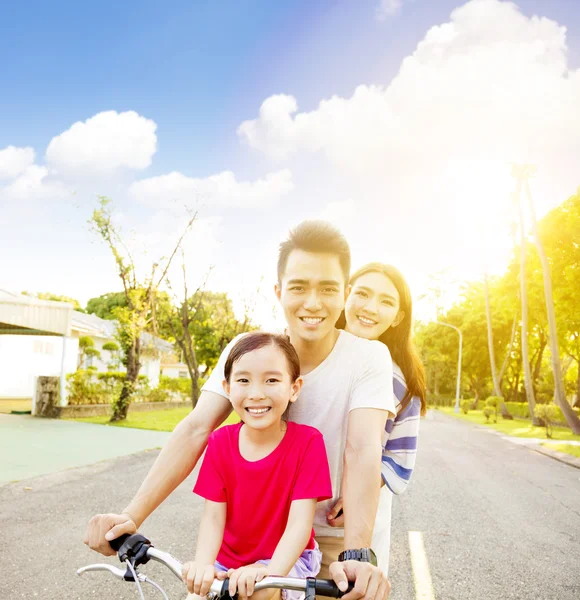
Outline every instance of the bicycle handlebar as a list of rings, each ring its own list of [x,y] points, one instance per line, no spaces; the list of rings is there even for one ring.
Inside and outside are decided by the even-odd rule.
[[[182,582],[182,564],[169,553],[154,548],[150,541],[140,534],[125,535],[109,542],[111,546],[117,552],[121,562],[130,561],[135,568],[152,560],[162,563]],[[354,584],[350,583],[347,591],[343,592],[337,587],[333,580],[310,578],[305,579],[285,577],[267,577],[254,585],[255,592],[265,589],[282,589],[305,592],[309,589],[313,591],[318,595],[334,598],[340,598],[353,589]],[[108,571],[116,577],[129,581],[134,581],[133,575],[128,569],[125,573],[121,569],[101,563],[83,567],[77,570],[78,576],[90,571]],[[215,579],[207,596],[208,600],[224,600],[229,598],[229,579],[221,580]],[[137,573],[138,581],[150,582],[144,574]]]

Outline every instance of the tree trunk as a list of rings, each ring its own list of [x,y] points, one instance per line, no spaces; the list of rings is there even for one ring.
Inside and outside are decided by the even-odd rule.
[[[518,204],[520,235],[520,277],[521,321],[521,349],[524,374],[524,382],[530,415],[533,424],[539,426],[541,422],[535,417],[534,410],[536,405],[529,359],[528,340],[528,310],[526,280],[526,255],[527,245],[524,227],[524,219],[521,198],[521,191],[523,179],[520,173],[518,180],[516,200]]]
[[[493,335],[490,304],[489,295],[489,290],[487,270],[484,277],[484,285],[488,341],[488,346],[491,370],[492,377],[495,396],[500,397],[500,407],[502,418],[509,420],[513,420],[512,416],[509,412],[505,404],[501,387],[501,383],[498,376],[496,366],[493,342]]]
[[[550,272],[546,254],[538,232],[536,218],[529,183],[526,179],[526,192],[531,215],[532,227],[536,245],[542,266],[546,307],[548,316],[552,371],[554,380],[557,403],[562,411],[568,425],[575,434],[580,434],[580,420],[566,399],[561,367],[554,305]]]
[[[126,374],[119,397],[113,404],[113,412],[110,421],[115,422],[126,419],[131,400],[136,388],[140,367],[140,361],[139,363],[141,344],[140,339],[136,339],[127,349],[126,358]]]
[[[580,361],[578,361],[578,368],[577,381],[576,396],[574,404],[574,407],[580,407]]]
[[[530,366],[532,370],[532,383],[535,395],[537,393],[538,383],[539,378],[542,364],[543,356],[547,343],[547,341],[542,334],[540,337],[540,345],[537,353],[532,359]]]

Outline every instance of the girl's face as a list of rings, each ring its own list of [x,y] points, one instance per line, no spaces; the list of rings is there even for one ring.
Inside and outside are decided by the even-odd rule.
[[[346,325],[345,329],[356,336],[374,340],[378,339],[386,330],[399,324],[404,317],[404,312],[400,310],[400,300],[398,291],[392,281],[382,273],[372,272],[360,276],[354,283],[346,303],[345,309]]]
[[[289,403],[294,402],[297,398],[302,385],[302,378],[292,381],[286,356],[282,350],[275,345],[271,344],[243,355],[239,360],[234,363],[230,377],[230,382],[224,381],[224,389],[229,394],[230,400],[235,411],[248,426],[255,429],[265,430],[279,426],[282,417]]]

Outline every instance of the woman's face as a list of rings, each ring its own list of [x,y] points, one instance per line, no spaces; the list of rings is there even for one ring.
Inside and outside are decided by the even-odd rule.
[[[398,291],[392,281],[382,273],[370,272],[359,277],[353,285],[345,307],[346,325],[345,330],[357,336],[369,339],[378,339],[388,328],[398,325],[405,315],[400,309],[400,300]]]

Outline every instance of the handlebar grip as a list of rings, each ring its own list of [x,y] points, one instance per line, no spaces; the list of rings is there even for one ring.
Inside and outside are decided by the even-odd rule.
[[[130,536],[129,534],[124,534],[113,540],[109,541],[110,546],[111,546],[117,553],[123,544]]]
[[[221,592],[219,598],[223,600],[227,600],[228,599],[233,600],[237,600],[238,599],[238,595],[237,593],[232,596],[229,595],[229,578],[226,578],[223,582]]]
[[[317,595],[334,598],[340,598],[351,591],[354,587],[354,583],[350,582],[347,591],[343,592],[339,589],[333,580],[327,579],[316,579],[315,584],[315,590]]]

